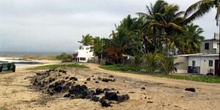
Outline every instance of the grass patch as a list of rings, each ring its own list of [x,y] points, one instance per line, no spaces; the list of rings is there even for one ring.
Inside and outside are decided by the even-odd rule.
[[[176,79],[187,80],[195,81],[200,82],[215,83],[220,83],[220,77],[218,77],[212,76],[214,77],[206,76],[196,76],[188,75],[190,76],[185,75],[187,76],[179,75],[163,75],[164,77]]]
[[[173,79],[188,80],[200,82],[215,83],[220,83],[220,77],[213,76],[213,77],[208,76],[196,75],[169,75],[161,73],[144,73],[144,74],[153,76],[160,77],[170,78]],[[131,66],[127,65],[101,65],[100,68],[107,69],[107,70],[120,71],[131,71],[132,73],[139,74],[143,74],[142,72],[137,72],[140,71],[140,70],[145,68],[140,67]]]
[[[145,69],[142,67],[138,66],[124,65],[101,65],[100,68],[107,69],[108,70],[121,71],[129,71],[136,72],[142,70],[140,69]]]
[[[46,69],[50,69],[63,68],[89,68],[87,66],[78,64],[76,63],[62,63],[64,64],[60,64],[48,65],[38,66],[33,68],[29,68],[29,70],[35,70]]]

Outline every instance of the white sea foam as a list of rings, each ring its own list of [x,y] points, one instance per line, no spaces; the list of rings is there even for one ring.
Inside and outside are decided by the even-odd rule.
[[[12,62],[16,64],[38,64],[41,63],[37,60],[27,60],[17,57],[0,57],[0,61],[7,62]]]

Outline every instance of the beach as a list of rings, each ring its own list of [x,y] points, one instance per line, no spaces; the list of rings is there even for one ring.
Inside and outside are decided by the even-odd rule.
[[[95,80],[87,81],[86,85],[90,88],[100,88],[109,87],[113,88],[117,90],[122,94],[128,94],[130,98],[129,100],[119,103],[115,103],[110,107],[102,107],[99,102],[94,102],[90,100],[86,99],[77,99],[63,98],[63,94],[59,94],[51,96],[35,89],[31,88],[31,79],[36,75],[36,71],[32,70],[26,70],[28,68],[40,65],[53,64],[60,63],[55,61],[46,61],[47,63],[35,65],[29,65],[17,66],[17,69],[15,73],[0,73],[0,89],[1,87],[0,96],[0,110],[46,110],[58,110],[62,109],[69,110],[80,110],[84,109],[89,110],[131,110],[135,109],[166,110],[196,110],[201,109],[205,110],[218,109],[220,108],[219,104],[220,98],[220,84],[188,81],[156,77],[147,75],[142,75],[120,72],[106,70],[99,68],[97,64],[82,63],[90,68],[83,69],[66,69],[67,73],[72,74],[76,77],[80,78],[79,83],[84,83],[85,78],[89,77],[94,76],[97,81],[98,76],[102,78],[111,75],[113,75],[115,79],[115,82],[109,83],[102,82],[94,83]],[[185,88],[195,88],[196,92],[185,91]]]

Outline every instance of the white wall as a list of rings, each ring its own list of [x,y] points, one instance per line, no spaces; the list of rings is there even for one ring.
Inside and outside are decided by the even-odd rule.
[[[217,57],[203,57],[201,61],[201,65],[202,69],[201,67],[201,73],[199,74],[206,74],[210,72],[210,69],[214,70],[213,71],[214,74],[215,68],[215,60],[219,58]],[[209,60],[212,60],[212,66],[209,66]]]
[[[91,46],[81,46],[81,48],[77,51],[78,53],[77,58],[79,58],[79,62],[88,62],[89,59],[90,61],[93,56],[93,51],[91,51]],[[85,58],[85,60],[80,60],[80,58]]]
[[[175,66],[177,70],[176,74],[177,73],[187,73],[188,67],[188,63],[187,56],[176,56],[176,59],[174,60],[174,64],[179,63]]]
[[[200,48],[202,53],[213,53],[211,54],[219,53],[219,49],[218,42],[217,40],[204,40],[206,41],[202,41]],[[205,43],[209,43],[209,50],[206,50],[205,47]]]
[[[202,66],[200,65],[201,63],[201,57],[194,56],[190,56],[188,59],[188,66],[193,66],[192,63],[192,61],[195,61],[195,66]]]
[[[194,66],[199,66],[200,68],[200,73],[198,74],[204,74],[205,75],[210,72],[210,69],[212,69],[214,74],[215,69],[215,60],[219,58],[216,56],[191,56],[190,58],[189,56],[188,62],[188,66],[192,66],[192,62],[193,60],[196,61],[196,65]],[[209,60],[212,60],[212,64],[213,62],[212,66],[209,66]]]

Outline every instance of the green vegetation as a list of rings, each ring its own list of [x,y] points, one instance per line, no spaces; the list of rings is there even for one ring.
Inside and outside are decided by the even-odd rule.
[[[137,12],[138,17],[133,17],[129,15],[122,20],[119,25],[115,25],[115,30],[114,28],[109,38],[104,38],[94,37],[89,34],[82,36],[82,40],[78,41],[84,45],[92,45],[95,53],[98,57],[106,60],[107,64],[116,64],[116,66],[101,66],[102,68],[115,70],[126,71],[138,71],[141,69],[146,69],[146,72],[154,74],[155,71],[158,71],[167,75],[175,71],[174,65],[174,55],[183,54],[191,54],[200,52],[200,46],[201,42],[204,38],[201,34],[203,33],[203,29],[198,26],[193,24],[192,21],[202,16],[206,13],[210,11],[211,8],[217,8],[216,17],[217,23],[218,25],[218,19],[220,15],[220,4],[219,0],[199,0],[195,3],[190,6],[186,11],[180,10],[179,5],[175,4],[170,4],[163,0],[157,0],[154,4],[146,5],[146,12]],[[134,60],[127,63],[126,56],[133,56]],[[205,79],[199,79],[200,77],[194,79],[204,80],[206,83]],[[191,79],[189,78],[181,77],[184,79]]]
[[[63,61],[64,62],[68,62],[72,61],[72,56],[70,54],[64,53],[59,54],[61,55],[56,56],[56,58]]]
[[[100,68],[107,69],[108,70],[121,71],[130,71],[137,72],[141,70],[141,69],[145,69],[143,67],[137,66],[139,67],[128,65],[101,65]]]
[[[207,13],[211,11],[212,8],[216,8],[216,14],[215,18],[218,25],[220,14],[220,1],[218,0],[197,0],[199,1],[194,3],[190,6],[189,6],[185,13],[184,17],[187,17],[186,22],[190,22],[200,17],[201,17]]]
[[[201,82],[214,83],[220,83],[220,78],[218,77],[205,76],[197,75],[171,75],[167,74],[155,73],[145,72],[147,73],[144,73],[146,75],[150,75],[158,77],[172,78],[173,79],[188,80]],[[144,74],[141,72],[138,72],[142,69],[146,69],[145,68],[132,66],[124,65],[104,65],[100,66],[101,68],[109,70],[118,71],[131,71],[132,73],[139,74]]]
[[[63,68],[89,68],[87,66],[78,64],[76,63],[63,63],[65,64],[61,64],[47,65],[39,66],[32,68],[28,68],[31,70],[47,69]]]
[[[137,12],[138,17],[133,17],[129,15],[122,20],[119,25],[115,25],[115,30],[114,28],[109,38],[92,37],[94,36],[87,34],[82,36],[82,40],[78,42],[84,45],[91,45],[95,54],[99,59],[101,58],[106,60],[108,64],[126,64],[126,55],[134,57],[134,61],[132,63],[137,67],[141,65],[142,66],[149,69],[147,70],[151,73],[156,70],[161,70],[167,74],[173,71],[173,66],[176,64],[173,64],[174,58],[171,56],[179,54],[191,54],[200,52],[200,43],[205,38],[201,35],[204,30],[198,26],[192,23],[192,17],[186,18],[184,11],[180,10],[178,4],[170,4],[163,0],[157,0],[154,4],[146,5],[146,12]],[[200,0],[205,3],[206,0]],[[187,11],[188,14],[193,11]],[[202,7],[201,12],[203,8]]]
[[[189,75],[191,76],[177,75],[163,75],[163,77],[171,78],[175,79],[188,80],[201,82],[214,83],[220,83],[220,78],[218,77],[203,76],[195,76]]]

